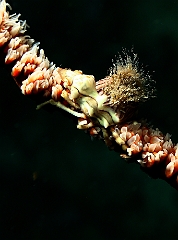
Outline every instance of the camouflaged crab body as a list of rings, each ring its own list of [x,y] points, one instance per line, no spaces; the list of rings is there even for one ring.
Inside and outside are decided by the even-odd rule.
[[[62,91],[61,95],[68,103],[72,105],[74,102],[74,108],[79,109],[83,112],[85,116],[83,116],[84,120],[86,118],[92,119],[96,122],[98,126],[101,126],[106,128],[111,125],[115,124],[119,122],[119,118],[118,114],[114,112],[114,110],[110,107],[104,105],[105,101],[107,100],[107,96],[105,95],[100,96],[96,90],[96,86],[94,77],[95,76],[82,74],[82,72],[77,70],[78,71],[73,71],[65,69],[60,70],[63,72],[62,76],[63,86],[66,88]],[[82,123],[80,120],[79,128],[84,128],[91,127],[91,124],[84,121]]]
[[[39,48],[39,44],[29,37],[24,35],[26,28],[26,22],[18,20],[20,15],[10,15],[6,10],[6,0],[0,0],[0,47],[3,47],[6,54],[5,63],[14,65],[11,73],[21,89],[23,95],[41,95],[44,102],[37,107],[37,109],[48,103],[56,106],[79,118],[77,127],[80,129],[86,129],[92,136],[95,135],[103,139],[109,148],[117,150],[120,145],[125,153],[120,156],[127,158],[134,158],[135,155],[140,157],[137,161],[141,166],[148,169],[154,166],[164,166],[158,167],[157,172],[164,170],[164,178],[173,179],[175,185],[178,186],[178,149],[177,145],[173,144],[169,135],[164,136],[158,129],[154,130],[148,126],[141,123],[131,121],[137,105],[140,101],[144,101],[153,96],[154,89],[150,83],[150,79],[148,75],[143,75],[143,70],[138,71],[138,62],[136,56],[132,59],[127,54],[125,59],[119,58],[112,68],[109,76],[95,83],[94,76],[84,74],[79,70],[74,71],[57,67],[45,57],[44,51]]]
[[[119,122],[119,115],[110,107],[103,104],[107,100],[107,96],[102,96],[97,93],[96,89],[94,76],[82,74],[82,71],[78,70],[74,71],[67,69],[58,68],[46,58],[43,49],[39,49],[39,43],[35,43],[35,41],[27,36],[23,36],[26,29],[26,22],[19,21],[19,15],[10,15],[6,10],[6,4],[5,0],[0,1],[0,32],[1,36],[0,41],[0,46],[6,45],[6,54],[5,63],[8,64],[13,63],[12,75],[16,80],[20,86],[23,94],[36,94],[40,92],[43,93],[45,102],[45,97],[52,99],[49,102],[67,111],[76,116],[88,120],[80,121],[79,128],[87,128],[93,126],[91,118],[99,125],[106,128],[109,126]],[[68,106],[63,106],[63,99],[68,102]],[[22,82],[18,81],[19,76],[21,76]]]

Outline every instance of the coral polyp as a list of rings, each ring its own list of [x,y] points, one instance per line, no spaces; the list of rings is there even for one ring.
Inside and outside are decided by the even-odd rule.
[[[139,103],[150,99],[155,96],[154,80],[139,66],[137,55],[131,52],[131,55],[124,53],[124,57],[119,56],[110,69],[110,73],[102,79],[96,82],[94,75],[83,74],[82,70],[74,70],[58,67],[45,56],[44,50],[39,48],[39,43],[25,34],[26,30],[26,21],[19,20],[20,15],[15,14],[11,15],[5,10],[8,5],[5,0],[0,0],[0,46],[5,54],[5,64],[10,64],[12,67],[11,75],[15,80],[24,95],[36,95],[41,99],[41,103],[37,108],[42,107],[47,104],[52,104],[74,116],[78,121],[77,128],[86,130],[91,136],[95,136],[103,140],[110,149],[121,152],[121,157],[126,158],[131,158],[143,168],[149,171],[155,168],[157,176],[162,178],[178,189],[178,149],[177,145],[172,143],[169,134],[164,135],[158,128],[154,129],[144,122],[138,120],[135,114]]]

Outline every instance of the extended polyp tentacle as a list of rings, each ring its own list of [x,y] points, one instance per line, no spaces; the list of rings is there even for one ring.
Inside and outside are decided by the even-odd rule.
[[[8,12],[6,12],[6,4],[5,0],[0,1],[0,14],[1,18],[0,33],[2,35],[0,41],[0,46],[6,45],[5,49],[7,54],[5,60],[6,64],[14,63],[14,67],[12,69],[12,75],[21,88],[23,94],[28,95],[42,93],[44,97],[51,98],[55,101],[61,103],[55,105],[61,108],[64,98],[69,105],[62,108],[73,114],[74,112],[73,108],[74,108],[77,116],[77,112],[84,114],[88,118],[87,124],[84,124],[85,121],[81,121],[79,126],[84,128],[92,126],[91,121],[92,122],[91,118],[95,119],[98,125],[104,126],[106,128],[109,126],[119,122],[119,115],[109,106],[105,106],[104,104],[107,99],[107,96],[98,94],[96,90],[95,80],[92,75],[86,75],[78,70],[74,71],[67,69],[58,68],[45,57],[44,51],[39,49],[39,43],[35,43],[33,39],[28,36],[23,35],[26,30],[26,22],[18,20],[20,15],[15,14],[10,16]]]
[[[110,127],[111,133],[116,142],[122,147],[128,157],[138,156],[140,159],[136,161],[143,167],[146,168],[151,168],[155,166],[161,165],[161,168],[164,168],[165,176],[166,178],[170,178],[176,175],[177,183],[178,185],[178,145],[173,144],[170,138],[170,134],[163,135],[163,133],[157,129],[155,130],[150,127],[137,122],[135,122],[128,124],[124,124],[124,126],[118,127],[120,126]]]
[[[104,139],[106,145],[112,149],[117,150],[120,145],[125,153],[120,156],[127,158],[137,156],[137,162],[145,169],[151,169],[155,166],[158,166],[158,172],[163,169],[165,178],[175,180],[176,188],[178,188],[178,146],[173,144],[168,133],[165,137],[158,129],[154,130],[146,124],[135,122],[131,122],[137,108],[137,104],[146,100],[154,96],[154,88],[151,83],[150,75],[144,73],[143,69],[139,69],[137,56],[134,53],[132,58],[125,53],[125,59],[120,56],[111,69],[109,75],[96,83],[93,75],[85,75],[79,70],[74,71],[57,67],[46,57],[43,50],[39,48],[39,44],[29,37],[24,35],[27,25],[25,21],[18,20],[20,15],[10,15],[6,10],[7,5],[5,0],[0,0],[0,45],[6,54],[5,61],[6,64],[14,64],[12,71],[12,75],[25,95],[39,94],[45,101],[37,107],[39,108],[49,103],[58,107],[64,110],[78,118],[78,123],[77,127],[80,129],[87,129],[90,135],[96,135],[100,138]]]

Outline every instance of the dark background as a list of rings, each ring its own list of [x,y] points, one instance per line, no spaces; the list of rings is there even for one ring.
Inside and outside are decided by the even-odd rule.
[[[42,109],[36,112],[36,103],[27,97],[23,96],[11,77],[9,71],[5,66],[1,66],[0,71],[1,90],[0,113],[0,231],[0,239],[5,240],[74,240],[87,240],[162,239],[177,239],[178,192],[162,180],[154,180],[141,171],[138,165],[126,163],[117,153],[109,151],[102,141],[92,140],[82,131],[76,129],[76,123],[66,114],[61,111],[48,112]],[[142,105],[139,114],[165,133],[170,133],[174,142],[178,141],[177,87],[178,83],[178,1],[169,0],[153,1],[135,1],[97,0],[93,1],[79,0],[74,1],[70,0],[52,1],[32,0],[28,1],[20,0],[8,0],[13,9],[12,13],[21,13],[21,19],[26,19],[30,27],[27,34],[41,42],[41,48],[45,49],[46,56],[58,66],[74,69],[80,69],[87,74],[93,74],[97,80],[107,75],[109,69],[116,54],[124,48],[129,49],[133,47],[145,67],[157,82],[157,98]]]

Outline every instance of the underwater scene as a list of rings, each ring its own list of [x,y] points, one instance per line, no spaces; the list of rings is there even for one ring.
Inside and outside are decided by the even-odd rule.
[[[178,191],[178,180],[177,176],[178,168],[176,151],[178,140],[178,112],[177,89],[178,83],[178,1],[168,0],[155,1],[107,0],[64,0],[33,0],[29,1],[17,0],[9,0],[5,10],[0,9],[0,77],[1,84],[0,119],[0,142],[0,239],[5,240],[124,240],[177,239]],[[18,21],[22,29],[18,36],[23,37],[23,44],[33,45],[26,35],[34,39],[37,47],[44,49],[45,56],[58,67],[65,71],[65,80],[57,88],[50,87],[45,94],[51,91],[54,101],[61,101],[61,89],[65,89],[66,102],[58,108],[50,104],[36,109],[41,102],[32,96],[41,86],[31,84],[37,88],[30,91],[28,83],[23,89],[19,80],[24,73],[19,71],[18,81],[15,75],[11,76],[13,64],[10,60],[5,62],[5,54],[10,54],[5,38],[9,36],[9,42],[17,28],[12,29],[12,20],[15,25]],[[123,123],[131,121],[140,121],[149,128],[164,136],[169,156],[162,162],[164,150],[154,146],[154,150],[149,149],[152,153],[141,160],[141,155],[132,156],[135,150],[127,147],[128,141],[121,142],[121,138],[115,137],[116,129],[112,136],[106,131],[116,123],[119,128]],[[73,74],[74,70],[81,70],[86,75],[94,76],[95,81],[99,81],[97,85],[97,97],[88,92],[83,88],[76,87],[72,89],[68,74]],[[117,97],[119,93],[112,95],[112,79],[118,74],[120,84],[126,71],[118,72],[119,66],[122,71],[125,66],[135,82],[129,85],[128,81],[124,81],[123,99]],[[104,108],[99,108],[99,100],[104,94],[111,95],[104,104]],[[11,16],[7,15],[9,30],[4,29],[3,20],[7,10]],[[162,176],[164,161],[166,166],[172,166],[166,171],[172,171],[170,175]],[[109,113],[111,118],[101,121],[102,111]],[[155,170],[160,174],[151,174],[152,163],[159,167]],[[106,90],[101,83],[103,78],[108,85]],[[92,101],[91,97],[98,102],[96,107]],[[0,0],[0,6],[6,1]],[[175,156],[171,155],[173,147]],[[29,63],[34,64],[32,57]],[[125,100],[125,96],[129,97],[129,101]],[[113,118],[113,110],[117,118]],[[78,123],[76,116],[81,118]],[[76,84],[80,81],[77,77]],[[155,156],[154,161],[151,154]],[[117,142],[120,148],[116,147]]]

